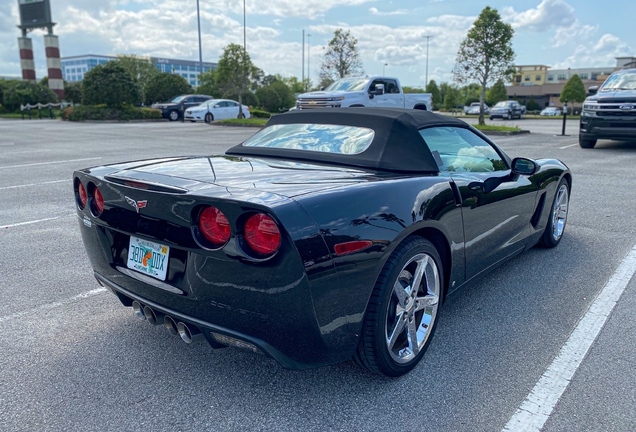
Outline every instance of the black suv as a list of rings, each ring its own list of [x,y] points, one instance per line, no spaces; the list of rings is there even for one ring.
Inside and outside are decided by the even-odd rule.
[[[625,69],[612,73],[599,89],[595,86],[589,88],[590,96],[585,100],[580,121],[579,143],[581,148],[594,148],[598,139],[627,140],[636,140],[636,69]]]
[[[176,121],[183,117],[185,110],[192,107],[197,106],[208,100],[212,99],[212,96],[202,95],[182,95],[175,98],[170,103],[157,103],[152,105],[152,108],[161,110],[163,118],[167,118],[172,121]]]

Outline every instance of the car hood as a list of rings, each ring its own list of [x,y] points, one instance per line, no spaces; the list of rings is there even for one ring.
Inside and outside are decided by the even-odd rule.
[[[587,99],[590,101],[596,101],[601,103],[606,102],[617,102],[636,103],[636,90],[617,90],[615,91],[601,91],[597,93],[597,94]]]
[[[299,99],[326,98],[335,98],[344,97],[347,95],[351,95],[362,94],[365,92],[358,92],[336,91],[317,91],[313,92],[310,92],[302,94],[298,96]]]
[[[273,193],[290,198],[322,190],[389,178],[399,178],[405,176],[391,173],[361,170],[348,167],[329,166],[285,160],[260,158],[247,158],[228,156],[209,156],[150,160],[111,165],[107,177],[179,188],[195,193],[207,188],[212,184],[227,188],[254,189],[265,192]]]

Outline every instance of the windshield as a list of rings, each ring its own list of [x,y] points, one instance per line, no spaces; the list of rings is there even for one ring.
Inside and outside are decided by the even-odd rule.
[[[170,102],[174,103],[178,103],[186,97],[187,96],[179,96],[175,98]]]
[[[495,107],[505,107],[510,105],[512,103],[508,101],[501,101],[496,104]]]
[[[636,72],[632,71],[628,72],[620,72],[612,74],[605,82],[602,86],[601,91],[620,90],[632,90],[636,89]]]
[[[369,79],[365,78],[345,78],[334,82],[325,89],[327,91],[346,91],[348,92],[359,91],[363,91],[369,81]]]
[[[374,130],[365,128],[337,125],[311,124],[286,124],[270,126],[262,130],[242,144],[247,147],[267,147],[288,149],[352,155],[361,153],[368,148],[374,137]]]

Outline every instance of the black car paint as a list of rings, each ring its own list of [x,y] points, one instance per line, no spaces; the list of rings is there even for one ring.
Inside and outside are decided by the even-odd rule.
[[[552,204],[559,179],[570,176],[566,166],[555,160],[538,160],[539,171],[530,177],[519,177],[508,170],[496,173],[498,186],[488,193],[473,184],[483,184],[488,175],[414,175],[304,163],[287,164],[283,161],[225,156],[209,158],[177,158],[107,166],[75,172],[75,177],[85,185],[93,184],[100,188],[105,200],[105,212],[98,218],[91,213],[91,203],[78,211],[83,240],[98,280],[116,293],[126,306],[134,300],[200,328],[215,347],[209,331],[215,331],[251,342],[286,367],[298,369],[323,365],[349,359],[356,347],[366,306],[380,269],[400,242],[411,234],[427,236],[436,245],[445,264],[445,281],[449,294],[486,273],[489,269],[536,244],[547,223],[549,203],[534,226],[531,221],[541,200]],[[168,291],[157,281],[153,285],[123,274],[116,266],[126,268],[125,259],[130,234],[172,247],[166,283],[179,289],[181,294]],[[259,210],[272,216],[281,228],[283,243],[278,253],[266,261],[247,253],[241,238],[241,222],[248,215]],[[196,213],[200,205],[215,205],[227,215],[232,226],[232,237],[225,247],[214,249],[196,239]],[[354,254],[336,257],[333,245],[359,239],[372,240],[374,246]],[[136,200],[148,200],[148,205],[139,213],[125,201],[126,196]],[[154,183],[184,189],[184,194],[153,190]],[[123,184],[105,180],[109,176],[118,178]],[[135,187],[135,182],[148,185],[148,190]]]

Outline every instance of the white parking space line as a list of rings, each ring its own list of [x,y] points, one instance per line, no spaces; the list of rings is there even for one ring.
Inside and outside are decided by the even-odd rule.
[[[82,293],[73,297],[69,298],[56,302],[45,304],[34,308],[27,311],[24,311],[5,316],[0,318],[0,323],[9,321],[24,317],[24,316],[45,310],[49,310],[57,308],[67,304],[71,303],[97,295],[101,294],[108,291],[106,288],[98,288],[93,290]]]
[[[565,149],[576,146],[577,144],[578,146],[578,143],[574,143],[574,144],[567,145],[562,147],[559,147],[559,149]]]
[[[504,432],[521,432],[540,431],[550,416],[554,408],[566,389],[583,360],[592,344],[597,337],[628,284],[636,272],[636,244],[618,267],[606,285],[597,296],[553,361],[524,401],[503,429]]]
[[[14,143],[0,143],[0,147],[3,146],[12,146],[16,144]]]
[[[27,187],[38,186],[65,182],[69,182],[73,179],[64,179],[66,180],[61,180],[51,181],[39,183],[33,183],[29,184],[17,185],[12,186],[0,187],[0,190],[4,190],[20,188]]]
[[[76,215],[65,215],[63,216],[57,216],[55,217],[36,220],[18,223],[14,224],[6,225],[0,225],[0,229],[6,229],[21,226],[39,223],[58,219],[65,217],[74,216]]]
[[[55,164],[69,163],[73,162],[86,161],[93,160],[102,159],[102,157],[96,157],[92,158],[88,158],[78,159],[59,161],[46,162],[26,164],[9,166],[0,167],[0,169],[17,168],[46,165]]]
[[[3,152],[0,156],[13,155],[18,154],[31,153],[35,153],[48,152],[52,150],[24,150],[26,151],[8,152]]]

